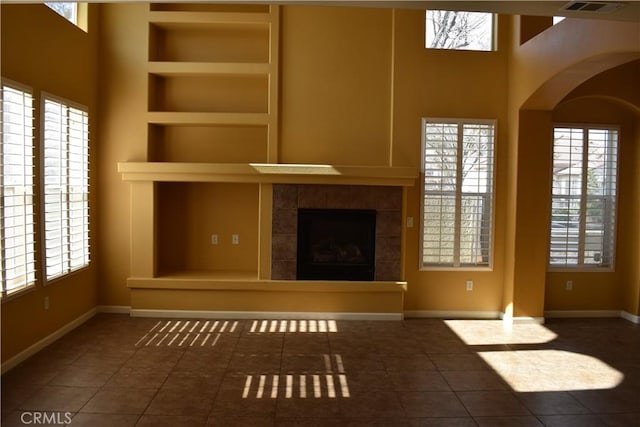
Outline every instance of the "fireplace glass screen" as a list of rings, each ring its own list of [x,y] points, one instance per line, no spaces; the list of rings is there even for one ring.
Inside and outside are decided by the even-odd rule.
[[[376,210],[311,209],[298,209],[297,280],[338,280],[371,281],[375,279],[375,244]]]

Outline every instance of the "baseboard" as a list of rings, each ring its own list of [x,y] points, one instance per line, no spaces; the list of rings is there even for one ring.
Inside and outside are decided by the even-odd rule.
[[[131,306],[108,306],[102,305],[96,307],[99,313],[118,314],[130,314],[131,310]]]
[[[184,310],[164,310],[142,309],[131,309],[129,314],[133,317],[185,318],[230,319],[244,319],[287,320],[291,319],[300,320],[312,319],[319,320],[403,320],[402,313],[366,313],[344,312],[278,312],[248,311],[206,311]]]
[[[499,312],[495,311],[467,311],[445,310],[408,310],[404,312],[404,318],[433,318],[456,319],[499,319]]]
[[[621,317],[621,312],[618,310],[550,310],[545,312],[545,317],[554,318],[616,318]]]
[[[98,313],[99,309],[95,307],[82,315],[40,340],[30,346],[16,355],[7,360],[6,362],[2,363],[0,371],[3,374],[16,366],[25,360],[71,331],[86,322]]]
[[[499,317],[506,323],[515,324],[537,324],[541,325],[545,323],[545,317],[540,317],[518,316],[514,317],[501,312]]]
[[[635,324],[640,324],[640,316],[635,315],[625,311],[621,311],[620,313],[620,317]]]

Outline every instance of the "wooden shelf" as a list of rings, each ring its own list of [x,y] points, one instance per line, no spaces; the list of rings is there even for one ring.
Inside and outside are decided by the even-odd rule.
[[[217,126],[231,125],[242,126],[267,126],[270,122],[269,114],[265,113],[215,113],[193,112],[148,112],[148,123],[160,125],[188,125]]]
[[[187,76],[210,75],[268,75],[272,70],[271,64],[265,63],[227,63],[205,62],[181,62],[159,61],[151,61],[148,65],[148,73],[161,76]]]
[[[169,29],[182,27],[186,25],[194,27],[201,26],[208,26],[225,24],[229,24],[249,26],[263,26],[268,25],[271,21],[271,17],[269,13],[239,13],[217,12],[199,12],[167,11],[152,11],[149,15],[149,22],[159,27]]]
[[[302,184],[378,185],[391,186],[413,186],[418,176],[417,169],[409,167],[379,167],[355,166],[311,165],[254,163],[238,164],[157,162],[122,162],[117,164],[124,181],[203,182]]]

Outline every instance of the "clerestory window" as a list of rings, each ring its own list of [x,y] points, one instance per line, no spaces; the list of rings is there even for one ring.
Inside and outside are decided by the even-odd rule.
[[[427,10],[425,26],[425,47],[434,49],[490,51],[496,50],[495,35],[495,15],[490,13],[459,11],[437,10]]]

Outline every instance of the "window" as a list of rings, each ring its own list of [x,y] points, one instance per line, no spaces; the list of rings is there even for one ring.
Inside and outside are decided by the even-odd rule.
[[[47,6],[66,19],[75,25],[78,25],[78,3],[74,2],[45,2],[46,7]]]
[[[2,116],[0,155],[1,180],[0,193],[1,208],[0,213],[1,228],[0,233],[0,279],[3,297],[31,286],[35,284],[34,209],[33,198],[34,184],[33,99],[31,93],[10,85],[3,84],[1,94]]]
[[[494,27],[495,15],[488,13],[458,11],[426,10],[426,19],[425,44],[426,48],[461,50],[467,50],[490,51],[495,50],[494,35]]]
[[[492,244],[493,200],[494,174],[494,146],[495,124],[491,121],[462,121],[443,119],[423,119],[423,175],[422,238],[421,259],[422,267],[487,267],[491,266]]]
[[[612,268],[614,263],[617,170],[618,129],[581,126],[556,126],[554,130],[553,154],[552,202],[549,263],[551,267],[603,267]]]
[[[88,265],[89,261],[89,223],[88,194],[89,190],[88,179],[88,115],[84,107],[69,106],[67,102],[45,97],[43,104],[44,126],[43,150],[44,178],[45,264],[47,281]]]

